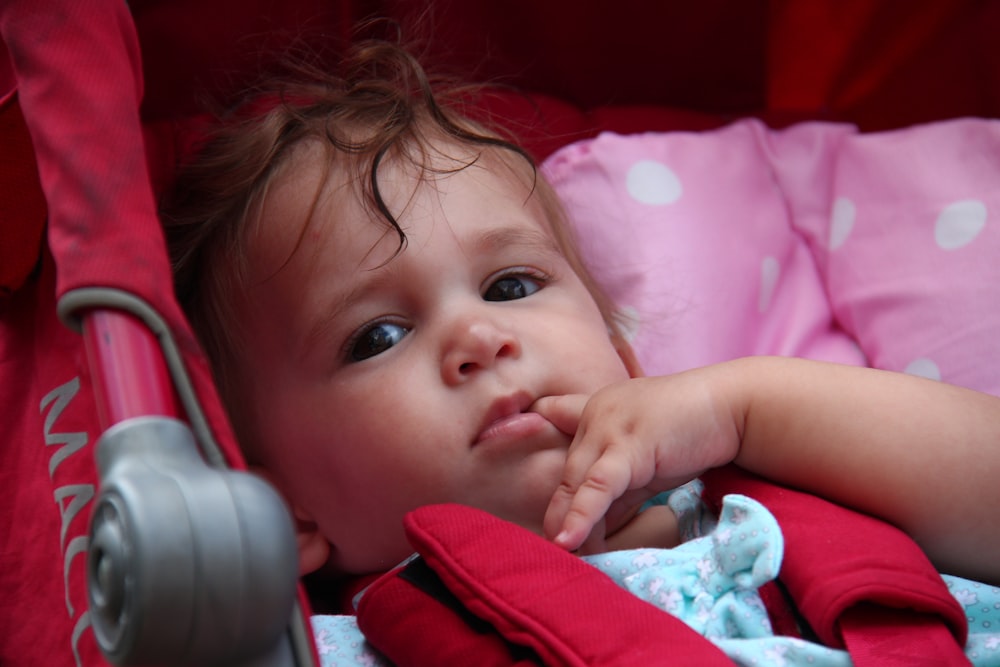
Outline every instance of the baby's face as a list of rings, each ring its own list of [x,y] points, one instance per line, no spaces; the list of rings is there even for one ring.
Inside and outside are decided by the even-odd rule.
[[[531,408],[539,397],[591,392],[628,376],[593,298],[554,244],[526,176],[515,176],[498,155],[487,155],[475,165],[417,186],[412,173],[390,163],[380,170],[380,190],[409,238],[405,249],[397,255],[398,236],[364,210],[343,174],[333,171],[303,232],[320,180],[322,152],[304,145],[273,186],[265,202],[260,235],[252,241],[251,278],[239,324],[249,336],[241,404],[235,414],[246,423],[265,465],[300,516],[313,520],[332,547],[332,565],[340,571],[359,573],[388,569],[409,554],[400,519],[409,510],[429,503],[454,502],[475,506],[540,532],[543,513],[558,483],[570,439]]]

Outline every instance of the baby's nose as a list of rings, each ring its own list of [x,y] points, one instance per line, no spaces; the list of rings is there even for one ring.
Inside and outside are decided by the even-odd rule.
[[[500,358],[515,358],[520,355],[521,349],[517,339],[508,328],[487,318],[464,318],[455,323],[443,356],[442,371],[445,382],[451,384],[464,382],[479,372],[493,367]]]

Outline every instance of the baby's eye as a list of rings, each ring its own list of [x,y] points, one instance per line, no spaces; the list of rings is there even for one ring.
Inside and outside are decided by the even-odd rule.
[[[384,352],[402,340],[410,332],[408,328],[389,322],[377,322],[364,329],[351,341],[348,351],[350,361],[358,362],[375,356]]]
[[[541,290],[544,280],[523,274],[512,274],[503,276],[491,283],[483,294],[484,301],[505,301],[521,299]]]

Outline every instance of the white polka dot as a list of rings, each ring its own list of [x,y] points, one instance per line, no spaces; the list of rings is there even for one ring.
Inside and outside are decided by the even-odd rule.
[[[940,380],[941,376],[940,371],[936,363],[927,358],[917,358],[909,363],[904,370],[905,373],[933,380]]]
[[[944,250],[954,250],[962,247],[972,242],[985,226],[987,217],[987,210],[985,205],[982,201],[974,199],[955,201],[944,208],[937,219],[934,232],[937,245]]]
[[[633,165],[629,170],[626,177],[626,187],[631,196],[640,203],[651,205],[663,205],[673,203],[679,199],[683,190],[680,181],[671,169],[659,162],[650,160],[641,160]]]
[[[828,245],[830,251],[836,250],[844,244],[853,229],[856,216],[856,207],[851,199],[844,197],[838,197],[834,202],[831,214]]]
[[[618,309],[618,316],[617,320],[620,326],[626,341],[630,343],[634,342],[640,328],[641,319],[639,313],[634,307],[629,306],[625,306]]]
[[[759,312],[763,313],[769,308],[780,273],[780,266],[778,261],[773,257],[769,256],[764,258],[761,264],[761,276],[758,307]]]

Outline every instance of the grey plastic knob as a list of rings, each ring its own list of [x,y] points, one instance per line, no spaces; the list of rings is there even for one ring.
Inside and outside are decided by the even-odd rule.
[[[107,430],[96,447],[102,486],[92,515],[88,559],[88,590],[92,623],[100,648],[116,665],[179,666],[238,664],[271,651],[286,629],[297,592],[297,551],[292,520],[280,496],[266,482],[250,473],[211,467],[199,456],[191,432],[183,422],[165,417],[142,417],[124,421]]]

